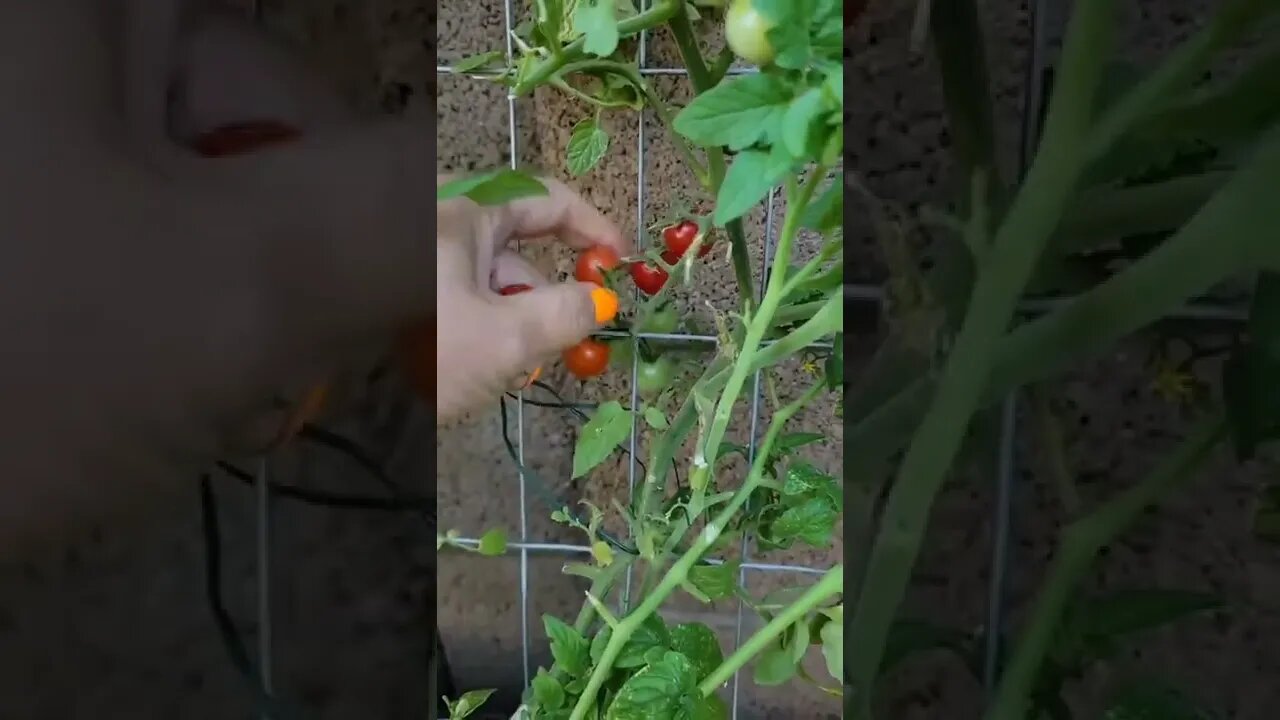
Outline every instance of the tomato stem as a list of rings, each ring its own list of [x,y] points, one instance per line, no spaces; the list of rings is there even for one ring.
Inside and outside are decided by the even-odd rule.
[[[745,641],[701,682],[698,689],[704,697],[710,695],[790,627],[831,597],[841,592],[843,587],[843,564],[838,564],[826,572],[819,581]]]
[[[1225,421],[1219,416],[1213,416],[1201,424],[1179,448],[1140,482],[1121,493],[1086,516],[1074,521],[1062,530],[1059,548],[1008,666],[1003,673],[993,703],[985,716],[987,720],[1020,720],[1026,716],[1028,699],[1039,676],[1040,667],[1050,648],[1069,602],[1100,551],[1130,527],[1143,512],[1193,477],[1225,435]]]

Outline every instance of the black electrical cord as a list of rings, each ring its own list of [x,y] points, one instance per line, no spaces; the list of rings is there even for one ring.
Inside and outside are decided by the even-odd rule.
[[[285,498],[298,500],[310,504],[327,507],[397,512],[404,512],[417,510],[431,511],[431,504],[424,499],[417,501],[328,493],[270,481],[268,486],[273,494]],[[259,480],[251,473],[226,461],[218,461],[216,466],[229,476],[247,485],[254,485]]]

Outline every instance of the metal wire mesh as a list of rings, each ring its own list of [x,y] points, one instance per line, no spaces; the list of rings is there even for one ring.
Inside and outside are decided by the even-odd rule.
[[[998,674],[1000,638],[1005,626],[1005,586],[1011,542],[1010,510],[1015,487],[1016,395],[1011,395],[1003,403],[998,457],[996,502],[992,509],[993,541],[986,619],[989,631],[984,664],[984,680],[990,690]],[[265,457],[258,467],[256,537],[258,586],[257,610],[261,683],[268,692],[272,690],[271,533],[271,497],[268,491],[270,463]],[[539,541],[529,537],[529,510],[525,476],[519,472],[519,539],[507,546],[519,553],[519,599],[522,669],[526,686],[531,678],[529,616],[530,554],[587,555],[591,549],[584,545]],[[1023,119],[1024,157],[1029,157],[1036,143],[1033,110],[1039,105],[1047,39],[1043,19],[1052,0],[1033,0],[1029,59],[1025,93],[1027,111]],[[643,110],[637,113],[637,247],[645,243],[645,181],[646,135]],[[753,562],[749,556],[749,538],[743,538],[739,582],[745,585],[749,573],[776,573],[819,576],[826,570],[806,566]],[[1237,322],[1244,318],[1239,307],[1195,301],[1171,316],[1180,319]],[[766,206],[765,244],[756,285],[762,289],[771,270],[769,263],[774,231],[775,192],[770,192]],[[748,461],[754,459],[759,421],[760,373],[752,381]],[[642,32],[639,44],[640,73],[647,76],[687,76],[685,68],[647,67],[648,36]],[[513,169],[518,161],[516,97],[508,92],[508,150]],[[851,284],[844,287],[846,301],[879,303],[883,299],[881,289],[875,286]],[[714,335],[638,333],[633,343],[643,338],[691,343],[715,343]],[[515,54],[511,31],[515,26],[513,0],[504,0],[504,25],[508,63]],[[1024,302],[1020,308],[1027,314],[1044,313],[1071,298],[1043,298]],[[636,427],[633,419],[627,475],[629,493],[634,492],[636,468]],[[524,463],[523,394],[516,407],[517,457]],[[486,82],[493,74],[480,71],[458,72],[448,65],[436,65],[436,75],[458,75]],[[746,605],[739,599],[735,612],[734,647],[742,642]],[[732,681],[731,713],[734,720],[739,717],[741,693],[739,674]],[[636,405],[639,354],[632,349],[631,402]],[[631,591],[631,577],[628,573],[621,602],[625,602]],[[461,538],[457,543],[478,547],[479,539]],[[733,67],[730,74],[755,72],[753,68]],[[254,17],[260,17],[259,1],[251,4]],[[626,335],[620,332],[604,332],[600,335]]]

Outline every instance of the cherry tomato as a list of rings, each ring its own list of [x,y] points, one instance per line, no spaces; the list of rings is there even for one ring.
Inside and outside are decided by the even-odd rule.
[[[633,263],[630,267],[630,273],[636,286],[644,293],[651,296],[659,292],[670,278],[668,272],[661,267],[650,262]]]
[[[192,144],[194,151],[205,157],[221,157],[242,154],[264,146],[283,143],[296,139],[300,136],[300,132],[292,126],[276,121],[265,120],[230,124],[218,127],[197,137]]]
[[[665,303],[663,306],[653,311],[640,326],[640,331],[645,333],[664,334],[674,333],[679,323],[679,317],[675,307],[670,303]]]
[[[610,355],[610,348],[608,344],[591,338],[587,338],[576,345],[564,351],[563,358],[565,365],[574,376],[580,379],[584,379],[597,376],[603,373],[608,366]]]
[[[740,57],[748,62],[761,67],[766,66],[772,62],[775,56],[775,51],[767,35],[773,24],[771,20],[759,12],[754,6],[754,0],[733,0],[725,16],[725,36],[728,46]]]
[[[663,230],[663,238],[665,244],[672,256],[678,259],[685,255],[694,242],[698,234],[698,225],[692,221],[686,220],[675,225],[669,226]],[[711,243],[705,238],[703,245],[699,248],[698,257],[705,257],[711,250]]]
[[[513,284],[500,288],[499,295],[508,296],[533,290],[532,286],[525,284]]]
[[[593,283],[600,286],[605,284],[603,273],[616,268],[620,263],[620,258],[616,251],[607,246],[597,245],[583,252],[578,258],[575,269],[575,278],[580,281]]]
[[[655,396],[661,393],[669,387],[674,376],[675,367],[670,358],[664,356],[650,362],[646,362],[642,359],[637,368],[636,384],[639,395],[646,398]]]

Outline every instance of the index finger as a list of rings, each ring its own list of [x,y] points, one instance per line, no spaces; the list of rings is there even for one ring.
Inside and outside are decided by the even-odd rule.
[[[577,193],[559,181],[550,178],[539,177],[549,192],[545,195],[525,197],[492,209],[497,243],[504,244],[509,238],[528,239],[554,235],[572,247],[583,249],[598,245],[610,246],[622,256],[630,253],[631,245],[617,226]]]

